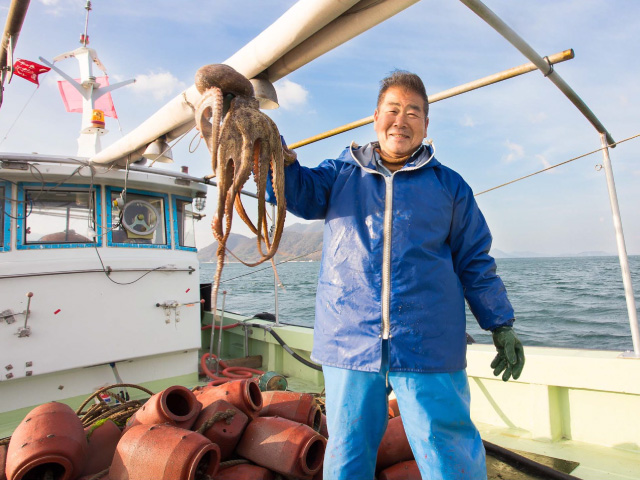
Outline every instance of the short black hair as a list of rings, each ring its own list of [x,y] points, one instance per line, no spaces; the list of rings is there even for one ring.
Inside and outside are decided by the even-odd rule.
[[[424,107],[425,117],[428,117],[429,109],[429,102],[424,84],[419,76],[413,73],[403,70],[394,70],[390,75],[381,80],[380,84],[380,88],[378,96],[377,105],[379,107],[387,90],[392,87],[399,87],[416,93],[424,99]]]

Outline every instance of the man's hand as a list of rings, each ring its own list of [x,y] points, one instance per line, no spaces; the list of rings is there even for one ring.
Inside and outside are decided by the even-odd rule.
[[[504,371],[502,378],[505,383],[511,377],[518,379],[523,369],[525,362],[524,350],[522,344],[510,326],[504,326],[496,328],[492,333],[493,341],[498,353],[490,365],[493,370],[493,374],[497,376]]]
[[[280,136],[283,150],[284,161],[284,165],[285,167],[290,165],[295,162],[297,158],[297,154],[295,151],[291,150],[287,147],[286,143],[282,135]]]

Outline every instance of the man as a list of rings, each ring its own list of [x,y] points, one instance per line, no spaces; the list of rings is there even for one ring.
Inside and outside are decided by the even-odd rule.
[[[485,453],[478,431],[471,421],[469,411],[469,389],[466,371],[465,298],[482,328],[492,331],[498,354],[491,365],[496,375],[504,372],[503,379],[518,378],[524,365],[523,349],[512,329],[514,314],[490,254],[491,234],[468,186],[458,174],[436,161],[432,145],[423,145],[429,123],[427,94],[419,76],[398,70],[382,81],[373,121],[379,142],[349,147],[335,160],[327,160],[311,170],[292,159],[285,169],[285,187],[288,210],[304,219],[324,219],[323,255],[318,284],[312,359],[323,365],[329,438],[324,463],[324,480],[374,479],[377,450],[387,424],[388,388],[395,392],[404,426],[423,479],[486,479]]]

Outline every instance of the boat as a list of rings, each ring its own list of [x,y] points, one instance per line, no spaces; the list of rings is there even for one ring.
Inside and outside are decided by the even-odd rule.
[[[157,393],[178,384],[192,389],[209,381],[199,375],[198,367],[207,367],[205,353],[214,354],[228,362],[280,375],[291,390],[321,394],[324,385],[321,371],[310,360],[312,328],[289,325],[275,313],[272,319],[251,318],[219,309],[219,329],[214,329],[214,315],[203,302],[192,223],[200,217],[198,207],[213,182],[206,178],[157,168],[167,151],[166,142],[176,142],[192,129],[197,90],[190,86],[122,139],[104,148],[95,142],[104,129],[86,112],[81,129],[95,152],[65,156],[2,153],[0,174],[5,220],[1,255],[2,364],[6,371],[0,381],[0,437],[7,436],[34,406],[53,399],[76,407],[88,396],[108,384],[137,384]],[[472,417],[486,441],[584,480],[640,479],[640,343],[621,229],[616,231],[626,289],[634,352],[527,347],[527,365],[521,378],[504,384],[488,367],[495,353],[494,345],[468,344],[467,371],[472,391]],[[301,0],[247,45],[224,62],[246,76],[274,82],[344,42],[410,6],[415,0],[342,2]],[[553,54],[543,58],[486,6],[477,0],[461,1],[502,35],[532,62],[518,72],[539,70],[556,84],[594,128],[600,138],[604,169],[609,174],[614,224],[620,223],[608,147],[616,140],[553,67]],[[432,102],[509,78],[506,73],[429,96]],[[84,44],[84,51],[72,56],[86,62],[80,83],[95,85],[92,54]],[[143,394],[123,385],[120,398],[143,398]],[[347,131],[367,123],[367,117],[340,130]],[[559,54],[565,61],[573,54]]]

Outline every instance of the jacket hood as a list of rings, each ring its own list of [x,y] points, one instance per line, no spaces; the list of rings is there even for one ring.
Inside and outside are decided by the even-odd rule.
[[[340,156],[339,160],[349,163],[356,164],[365,170],[376,171],[376,167],[374,158],[376,149],[380,147],[378,142],[371,142],[363,146],[359,146],[353,141],[350,146],[345,149]],[[407,162],[403,168],[409,168],[413,169],[420,168],[425,166],[430,167],[440,166],[440,162],[435,158],[433,145],[423,144],[412,156]]]

